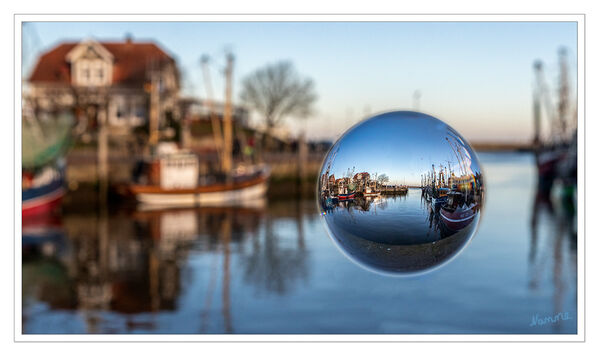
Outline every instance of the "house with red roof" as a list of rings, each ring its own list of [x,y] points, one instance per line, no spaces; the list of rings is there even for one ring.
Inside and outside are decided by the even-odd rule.
[[[34,110],[47,111],[66,109],[74,109],[78,120],[85,120],[90,128],[97,125],[98,121],[106,122],[110,128],[126,132],[133,127],[144,125],[151,121],[160,127],[170,118],[178,120],[178,96],[180,88],[179,72],[175,60],[163,49],[153,42],[134,42],[130,37],[121,42],[106,42],[91,40],[61,43],[41,55],[28,79],[29,89],[26,99]]]

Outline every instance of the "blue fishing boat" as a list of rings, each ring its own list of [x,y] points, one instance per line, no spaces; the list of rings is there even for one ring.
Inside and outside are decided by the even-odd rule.
[[[64,170],[62,167],[46,166],[41,171],[34,175],[24,173],[23,178],[22,201],[22,216],[24,217],[52,211],[60,204],[65,191],[64,188]]]
[[[64,156],[71,143],[71,131],[74,121],[73,113],[63,112],[49,117],[45,120],[39,120],[31,108],[24,108],[22,127],[22,217],[27,217],[39,214],[45,214],[54,210],[61,202],[64,192],[65,172]]]

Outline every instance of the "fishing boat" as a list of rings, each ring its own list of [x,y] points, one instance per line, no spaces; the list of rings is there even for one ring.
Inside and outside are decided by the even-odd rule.
[[[365,191],[362,193],[364,197],[375,197],[380,196],[380,192],[378,192],[370,187],[366,187]]]
[[[338,199],[341,200],[350,200],[355,198],[355,192],[351,192],[353,193],[340,194],[338,195]]]
[[[446,204],[448,200],[448,198],[449,188],[439,188],[437,191],[437,196],[431,198],[431,202],[434,208],[437,209]]]
[[[64,177],[63,170],[59,167],[47,166],[36,173],[32,173],[28,171],[23,172],[22,207],[22,216],[27,217],[53,211],[60,205],[64,192]]]
[[[71,129],[74,121],[72,113],[65,112],[54,115],[49,115],[43,120],[39,120],[30,107],[25,106],[23,111],[22,134],[22,216],[24,221],[38,215],[45,215],[52,212],[60,206],[65,191],[64,187],[65,177],[65,166],[63,157],[71,142]]]
[[[235,166],[232,155],[233,139],[231,86],[233,65],[233,57],[227,55],[225,108],[223,118],[223,129],[221,133],[220,126],[213,124],[212,129],[217,142],[222,142],[218,146],[217,151],[221,165],[221,170],[210,174],[200,174],[200,167],[198,155],[171,142],[160,142],[150,141],[150,146],[155,149],[154,154],[139,161],[134,173],[134,183],[128,186],[128,192],[136,197],[137,201],[147,206],[160,207],[213,206],[248,206],[260,201],[267,193],[270,168],[265,164],[242,165]],[[151,138],[159,137],[157,130],[158,125],[152,125],[155,131]],[[210,115],[214,117],[212,105],[209,104]],[[156,115],[150,119],[156,121]]]
[[[572,100],[569,96],[570,88],[568,69],[567,51],[563,48],[559,52],[558,59],[559,63],[558,100],[557,105],[551,105],[550,90],[547,86],[544,76],[543,62],[539,61],[534,62],[534,69],[536,81],[533,99],[533,117],[534,137],[532,142],[538,174],[538,192],[544,195],[550,195],[555,181],[568,181],[568,185],[572,186],[576,184],[577,121],[578,115],[576,99]],[[544,102],[545,106],[544,111],[546,115],[542,115],[541,107]],[[566,172],[562,169],[565,165],[571,167]],[[547,125],[544,131],[542,125]]]
[[[179,149],[173,144],[164,143],[159,145],[157,157],[140,162],[134,175],[134,179],[136,183],[129,185],[129,192],[135,196],[139,203],[161,207],[173,207],[223,205],[242,205],[262,197],[266,194],[270,172],[267,165],[239,166],[227,177],[212,175],[200,175],[198,156],[191,152]]]
[[[266,193],[268,186],[268,172],[261,172],[253,176],[240,178],[230,183],[225,183],[206,185],[199,185],[193,188],[164,189],[159,186],[137,185],[132,185],[130,189],[140,203],[159,206],[160,207],[175,206],[179,207],[183,206],[236,205],[242,205],[249,200],[263,197]]]
[[[477,204],[473,203],[469,205],[464,204],[459,206],[455,208],[446,207],[442,207],[440,211],[440,215],[443,221],[448,228],[454,231],[459,231],[465,228],[473,222],[476,212]]]

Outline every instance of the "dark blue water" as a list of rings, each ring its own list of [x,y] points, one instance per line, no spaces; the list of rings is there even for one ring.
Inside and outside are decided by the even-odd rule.
[[[439,267],[453,258],[464,248],[475,232],[480,216],[480,209],[473,210],[469,220],[457,224],[445,221],[441,216],[443,210],[440,205],[436,206],[425,199],[421,189],[411,188],[403,195],[358,198],[326,203],[321,214],[332,237],[339,248],[352,260],[370,270],[391,275],[402,275],[420,273]]]
[[[434,214],[430,214],[430,204],[421,195],[421,189],[410,189],[406,195],[389,197],[361,198],[350,201],[341,201],[337,207],[329,210],[325,216],[331,226],[336,228],[340,234],[349,233],[365,237],[372,241],[390,244],[419,244],[436,241],[441,238],[437,228],[437,222]]]
[[[450,236],[456,233],[443,224],[440,214],[439,205],[436,209],[422,196],[420,188],[410,188],[406,195],[358,198],[348,201],[339,201],[334,208],[329,208],[323,215],[330,228],[339,235],[350,234],[358,236],[373,242],[396,245],[407,245],[431,243]],[[476,215],[471,221],[467,229],[474,231],[478,221],[478,209]]]
[[[23,263],[23,324],[25,333],[411,333],[575,333],[577,320],[576,234],[571,213],[557,204],[535,199],[535,174],[532,156],[524,154],[480,154],[487,185],[486,203],[477,233],[462,253],[442,267],[426,274],[405,278],[389,277],[365,270],[347,259],[329,238],[313,201],[269,202],[265,208],[233,209],[229,208],[147,212],[116,212],[108,217],[71,214],[63,216],[47,243],[28,248]],[[561,313],[568,313],[568,319],[530,327],[531,320]],[[56,231],[62,232],[62,239],[56,239]]]

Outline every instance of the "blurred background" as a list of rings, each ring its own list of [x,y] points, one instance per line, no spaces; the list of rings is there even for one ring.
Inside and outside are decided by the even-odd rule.
[[[23,329],[25,333],[282,333],[577,333],[576,143],[577,123],[577,24],[573,22],[24,22],[22,43]],[[458,257],[439,270],[412,278],[392,278],[363,270],[345,258],[331,242],[320,219],[316,201],[316,185],[323,158],[336,139],[352,125],[376,113],[398,109],[421,111],[442,119],[463,135],[478,152],[487,185],[486,205],[476,237]],[[540,324],[532,321],[561,314],[569,318]]]

